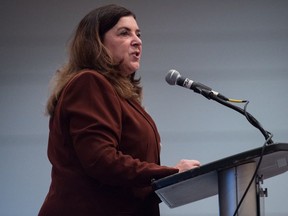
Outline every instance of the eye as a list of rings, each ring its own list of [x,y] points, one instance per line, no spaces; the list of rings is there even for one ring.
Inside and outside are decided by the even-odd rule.
[[[130,32],[128,30],[124,29],[120,31],[119,35],[124,36],[126,36],[130,34]]]
[[[136,37],[141,38],[141,32],[140,31],[135,34],[138,36]]]

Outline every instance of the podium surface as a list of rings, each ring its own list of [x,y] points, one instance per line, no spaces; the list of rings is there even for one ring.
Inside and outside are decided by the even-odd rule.
[[[193,169],[180,173],[175,174],[155,181],[152,184],[153,189],[163,202],[164,202],[171,208],[177,207],[183,205],[206,198],[213,196],[218,194],[218,173],[221,171],[242,165],[247,163],[254,162],[258,163],[262,155],[261,163],[257,173],[262,176],[262,179],[266,179],[278,175],[287,171],[288,169],[288,143],[274,143],[276,144],[266,145],[263,152],[263,147],[261,147],[250,150],[234,155],[203,165],[198,168]]]

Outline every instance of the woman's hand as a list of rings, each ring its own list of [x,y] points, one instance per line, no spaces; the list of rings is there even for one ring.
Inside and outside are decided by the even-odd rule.
[[[196,168],[200,166],[200,162],[196,160],[191,160],[183,159],[174,167],[180,170],[179,171],[179,172],[183,172],[191,169]]]

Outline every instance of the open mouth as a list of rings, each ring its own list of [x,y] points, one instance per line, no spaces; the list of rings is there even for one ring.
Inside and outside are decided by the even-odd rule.
[[[132,53],[133,56],[137,58],[141,57],[140,56],[140,52],[138,51],[136,51]]]

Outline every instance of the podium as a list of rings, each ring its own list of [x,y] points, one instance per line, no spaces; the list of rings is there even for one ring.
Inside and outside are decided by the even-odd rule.
[[[152,182],[153,189],[163,202],[164,202],[171,208],[173,208],[218,194],[219,202],[219,209],[220,216],[261,216],[260,198],[267,196],[267,191],[260,186],[263,180],[283,173],[288,170],[288,143],[273,143],[272,134],[264,129],[261,125],[247,110],[248,100],[244,100],[230,99],[214,91],[210,88],[200,83],[197,83],[181,76],[179,72],[173,69],[166,76],[166,81],[171,85],[178,85],[192,90],[210,100],[211,99],[244,115],[249,122],[262,133],[266,140],[264,147],[257,148],[234,155],[202,166],[198,168],[189,170],[185,172],[172,175]],[[244,109],[234,105],[231,103],[245,103]]]
[[[169,176],[152,182],[152,187],[161,200],[171,208],[178,207],[193,202],[213,196],[218,194],[219,206],[219,216],[232,216],[238,206],[237,216],[258,216],[262,214],[260,202],[260,198],[264,196],[266,192],[260,185],[263,180],[282,174],[288,170],[288,143],[275,143],[266,146],[253,149],[215,161],[187,171]],[[243,202],[239,205],[242,200]]]

